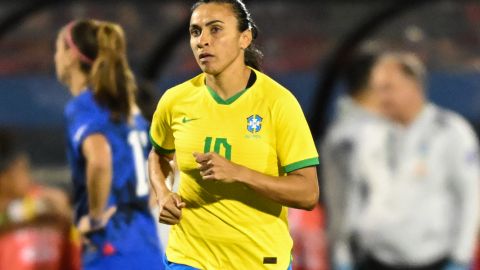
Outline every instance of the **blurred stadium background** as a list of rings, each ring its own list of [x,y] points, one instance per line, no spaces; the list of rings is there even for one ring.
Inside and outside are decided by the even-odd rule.
[[[335,100],[342,92],[342,81],[337,72],[347,61],[350,53],[361,48],[406,50],[416,52],[429,68],[428,86],[429,96],[435,103],[463,114],[480,133],[480,1],[442,0],[319,0],[263,0],[259,1],[246,1],[260,29],[259,44],[265,55],[264,71],[291,90],[301,103],[318,142],[332,114]],[[142,89],[152,93],[143,96],[154,105],[165,90],[191,77],[199,71],[189,48],[187,25],[192,1],[179,0],[95,1],[68,1],[42,0],[34,2],[24,0],[10,1],[0,0],[0,128],[12,131],[31,155],[35,179],[41,183],[68,189],[70,176],[65,153],[63,108],[70,97],[67,89],[56,81],[53,59],[55,38],[60,27],[72,19],[92,18],[116,21],[124,27],[128,41],[129,59]]]
[[[37,179],[41,181],[66,186],[68,182],[68,170],[66,165],[63,114],[63,107],[69,98],[68,90],[56,81],[53,61],[54,41],[60,27],[74,18],[95,18],[115,21],[124,26],[128,40],[129,58],[139,81],[153,86],[155,102],[163,91],[198,72],[198,68],[191,54],[188,43],[187,29],[183,27],[188,19],[190,2],[182,0],[158,1],[39,1],[36,5],[28,1],[0,1],[0,17],[3,21],[0,43],[0,127],[15,131],[30,151]],[[340,59],[333,59],[344,41],[352,38],[352,33],[363,24],[399,2],[386,0],[370,1],[347,0],[307,1],[264,1],[247,1],[261,31],[259,43],[265,54],[264,68],[266,72],[290,89],[299,100],[308,118],[313,119],[316,112],[328,115],[331,109],[318,108],[317,104],[331,104],[334,99],[318,100],[330,96],[318,91],[331,91],[336,97],[341,91],[341,80],[325,89],[325,75]],[[480,126],[480,18],[480,1],[441,0],[437,1],[400,1],[402,5],[411,5],[400,14],[391,13],[357,44],[352,44],[352,49],[368,46],[378,48],[404,49],[414,51],[426,62],[430,72],[429,81],[429,95],[434,102],[456,111],[467,117],[478,130]],[[323,123],[310,123],[315,128],[324,126],[328,117],[315,115],[317,120]],[[20,14],[26,6],[35,11],[16,18],[12,14]]]
[[[480,1],[440,0],[393,1],[389,0],[335,0],[313,1],[262,0],[258,1],[246,1],[261,31],[259,45],[265,54],[264,71],[292,91],[303,107],[317,140],[319,140],[332,114],[335,98],[342,93],[342,80],[336,74],[353,50],[364,48],[406,50],[416,52],[425,62],[429,70],[428,88],[430,98],[436,103],[464,115],[480,132]],[[128,1],[10,1],[0,0],[0,129],[8,129],[17,135],[31,155],[35,178],[38,182],[69,189],[69,173],[65,152],[63,108],[69,98],[68,90],[56,81],[53,59],[55,38],[60,27],[72,19],[92,18],[116,21],[124,27],[128,40],[129,60],[143,89],[149,89],[153,95],[149,99],[154,105],[166,89],[191,77],[199,71],[189,49],[187,25],[191,1],[179,0],[150,1],[146,0]]]

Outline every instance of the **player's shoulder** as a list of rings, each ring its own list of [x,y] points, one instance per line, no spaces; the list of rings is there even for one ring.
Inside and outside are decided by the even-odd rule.
[[[335,121],[330,125],[324,138],[322,142],[322,146],[325,147],[336,148],[336,146],[341,145],[347,144],[356,145],[363,143],[366,137],[379,136],[382,130],[382,126],[379,122],[369,121],[358,122],[353,119],[347,119],[339,119]]]
[[[269,76],[257,70],[253,70],[256,74],[257,78],[257,83],[256,81],[258,91],[257,91],[263,100],[272,103],[289,103],[298,104],[297,100],[290,90],[285,87]]]
[[[323,146],[343,144],[347,141],[355,145],[361,145],[368,141],[384,141],[389,132],[393,127],[390,122],[380,116],[364,111],[356,110],[352,110],[336,118],[330,125],[323,142]]]
[[[328,154],[341,146],[347,145],[353,148],[356,142],[355,138],[350,132],[346,132],[346,129],[342,126],[338,125],[338,123],[335,123],[329,128],[324,138],[320,143],[320,148],[323,155]]]
[[[88,116],[88,118],[92,119],[101,118],[102,115],[106,113],[104,108],[103,110],[101,106],[99,106],[95,99],[93,91],[89,90],[86,90],[79,95],[71,99],[68,103],[65,109],[65,115],[68,120],[72,120],[77,119],[80,117],[84,118]]]
[[[189,96],[200,88],[204,86],[205,75],[202,73],[186,81],[166,90],[162,97],[165,103],[180,99],[184,97],[188,97]]]
[[[451,110],[439,107],[430,103],[430,108],[435,112],[434,119],[436,125],[441,128],[447,130],[451,134],[456,137],[465,138],[476,138],[476,136],[472,126],[463,116]]]

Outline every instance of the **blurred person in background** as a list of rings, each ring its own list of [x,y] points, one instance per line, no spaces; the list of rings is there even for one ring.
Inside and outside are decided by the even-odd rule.
[[[155,112],[150,133],[153,146],[149,159],[150,177],[160,208],[160,221],[172,225],[166,255],[167,269],[291,269],[292,240],[289,234],[287,218],[287,207],[312,210],[317,203],[319,192],[315,165],[318,165],[318,154],[305,117],[298,102],[289,91],[258,70],[260,65],[261,53],[255,49],[254,40],[257,36],[258,30],[243,2],[239,0],[202,0],[193,5],[190,24],[190,45],[196,60],[203,73],[194,78],[167,91],[162,97]],[[174,152],[180,173],[181,181],[178,194],[173,192],[165,185],[165,180],[171,169],[168,161],[172,159]]]
[[[404,53],[387,53],[381,57],[372,74],[372,87],[379,91],[383,113],[396,123],[389,131],[383,148],[386,153],[386,162],[365,170],[388,172],[387,178],[379,172],[367,174],[367,197],[356,222],[360,248],[365,255],[358,268],[367,270],[386,269],[428,269],[455,270],[468,269],[472,259],[478,228],[479,202],[479,166],[477,138],[470,125],[460,116],[453,112],[442,109],[427,100],[425,91],[426,71],[420,60],[412,54]]]
[[[123,29],[115,23],[92,20],[81,20],[72,22],[61,29],[57,38],[55,60],[58,79],[68,87],[73,97],[66,107],[68,153],[73,175],[75,214],[75,222],[82,233],[84,241],[83,256],[83,269],[162,269],[162,254],[156,230],[155,222],[149,208],[149,189],[147,177],[146,162],[148,151],[148,124],[141,115],[134,99],[136,84],[126,57],[126,42]]]
[[[0,131],[0,269],[21,270],[47,269],[52,270],[75,270],[80,269],[80,244],[76,233],[72,231],[71,218],[71,210],[69,206],[67,196],[61,191],[53,188],[43,187],[34,184],[31,178],[28,158],[8,132]]]
[[[353,56],[344,72],[344,79],[346,83],[346,95],[339,98],[337,109],[337,116],[329,129],[321,147],[321,164],[324,187],[325,201],[327,208],[327,216],[328,238],[333,269],[340,270],[353,269],[355,258],[351,245],[354,241],[353,226],[356,217],[351,216],[355,208],[360,206],[359,198],[355,191],[361,188],[361,182],[353,180],[359,175],[356,171],[358,167],[356,159],[379,148],[378,143],[385,136],[386,128],[386,123],[380,116],[381,107],[379,94],[371,86],[371,74],[378,58],[375,52],[361,51]],[[378,155],[372,157],[368,157],[362,162],[374,165],[379,164]]]

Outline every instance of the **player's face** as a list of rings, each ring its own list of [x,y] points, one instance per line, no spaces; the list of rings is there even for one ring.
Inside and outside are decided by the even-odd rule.
[[[386,116],[396,121],[402,122],[406,121],[411,114],[412,110],[416,110],[416,105],[421,102],[422,96],[422,91],[420,85],[416,81],[405,74],[402,70],[400,65],[393,61],[385,61],[379,63],[374,69],[372,73],[372,87],[376,89],[379,96],[382,110]]]
[[[26,195],[30,187],[31,183],[30,171],[28,159],[26,157],[22,157],[14,161],[10,167],[4,172],[0,176],[0,188],[2,189],[1,193],[5,194],[11,198],[20,198]]]
[[[56,42],[56,50],[54,58],[55,65],[57,77],[60,82],[67,84],[68,82],[69,74],[68,76],[69,59],[65,42],[63,30],[58,36]]]
[[[205,73],[213,75],[218,75],[234,63],[240,65],[244,65],[244,48],[247,48],[251,42],[251,31],[248,30],[242,33],[238,31],[238,22],[230,5],[226,4],[211,3],[200,5],[192,14],[190,24],[190,43],[193,53],[198,64]]]

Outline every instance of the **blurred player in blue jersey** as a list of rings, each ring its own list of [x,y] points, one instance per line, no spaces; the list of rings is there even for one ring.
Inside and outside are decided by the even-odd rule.
[[[62,29],[57,37],[55,60],[58,79],[67,86],[74,97],[66,106],[65,115],[67,122],[68,153],[73,175],[75,211],[75,221],[84,237],[83,262],[84,269],[162,269],[162,252],[160,248],[155,223],[148,206],[149,192],[146,170],[147,144],[147,122],[142,118],[134,100],[135,82],[126,57],[126,43],[122,28],[117,24],[92,20],[73,21]]]

